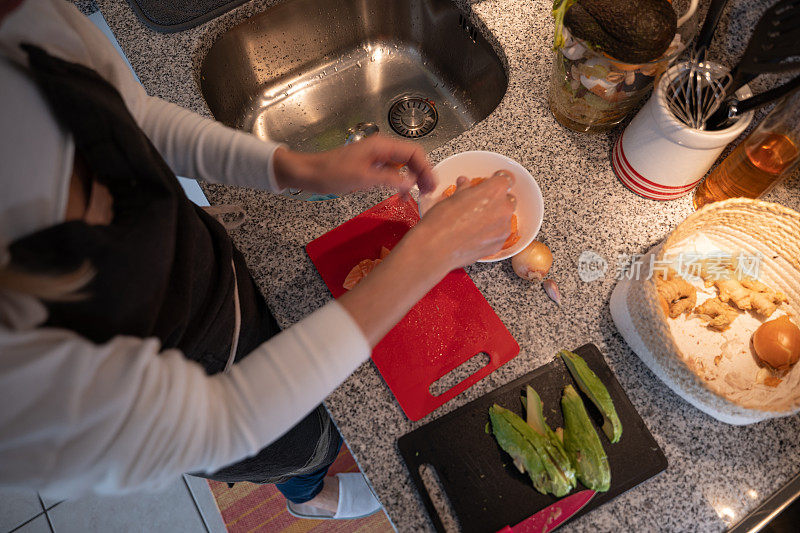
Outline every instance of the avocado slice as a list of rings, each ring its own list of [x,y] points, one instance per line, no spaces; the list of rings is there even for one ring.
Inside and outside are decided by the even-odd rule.
[[[605,52],[617,60],[634,64],[649,62],[658,58],[667,50],[675,35],[677,28],[677,15],[668,0],[576,0],[569,8],[564,16],[564,23],[574,35],[588,42],[597,49]]]
[[[610,467],[607,456],[597,433],[589,418],[582,400],[571,384],[564,389],[561,402],[565,425],[564,430],[564,446],[576,469],[577,476],[581,483],[588,488],[601,492],[606,492],[610,488],[611,474]]]
[[[546,451],[551,459],[558,467],[574,489],[577,483],[574,469],[561,441],[554,431],[549,427],[545,420],[543,413],[543,404],[537,392],[529,385],[526,388],[526,418],[527,424],[533,428],[537,433],[546,438]]]
[[[515,466],[522,471],[527,472],[535,488],[543,494],[547,494],[547,474],[537,453],[524,432],[520,432],[519,428],[515,426],[511,412],[495,404],[490,408],[489,412],[493,435],[502,449],[511,456]]]
[[[604,417],[603,431],[612,443],[616,443],[620,440],[622,433],[622,425],[608,390],[599,378],[588,366],[584,359],[572,352],[562,349],[559,353],[571,374],[578,384],[579,388],[588,396]]]
[[[511,456],[514,463],[520,471],[527,472],[535,488],[544,494],[551,493],[559,497],[563,496],[570,492],[574,485],[552,459],[547,451],[548,443],[546,438],[538,434],[521,418],[507,409],[495,404],[489,410],[493,433],[500,447]]]

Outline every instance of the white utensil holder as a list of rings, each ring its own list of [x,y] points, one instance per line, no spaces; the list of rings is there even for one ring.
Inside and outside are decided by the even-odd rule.
[[[727,145],[742,134],[752,120],[752,112],[745,113],[730,127],[716,131],[708,131],[693,129],[678,120],[668,107],[666,92],[670,76],[681,65],[674,65],[658,82],[652,96],[630,123],[615,144],[612,153],[612,167],[617,177],[628,189],[641,196],[655,200],[671,200],[679,198],[691,192],[710,168]],[[746,85],[735,93],[741,99],[751,96],[751,90]]]

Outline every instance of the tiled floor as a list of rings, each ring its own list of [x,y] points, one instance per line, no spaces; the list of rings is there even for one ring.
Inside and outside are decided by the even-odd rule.
[[[112,497],[91,496],[60,502],[55,502],[42,499],[34,492],[0,490],[0,532],[28,533],[113,532],[130,532],[146,530],[154,532],[187,533],[203,532],[212,533],[225,533],[226,529],[208,485],[204,479],[185,476],[163,491]]]
[[[28,492],[4,490],[0,494],[0,531],[7,531],[12,530],[44,512],[44,509],[36,493],[32,491]]]

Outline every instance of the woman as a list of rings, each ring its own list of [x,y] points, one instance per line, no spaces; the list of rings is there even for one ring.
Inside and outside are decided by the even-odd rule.
[[[355,288],[281,333],[225,229],[183,195],[174,174],[277,192],[290,186],[330,194],[389,183],[405,193],[416,181],[422,191],[430,189],[431,170],[419,146],[377,137],[324,153],[305,155],[226,127],[144,93],[104,36],[70,4],[59,0],[3,1],[0,7],[0,86],[5,97],[0,104],[3,195],[0,210],[0,485],[32,487],[53,498],[73,497],[87,491],[114,493],[162,486],[184,472],[198,472],[214,480],[277,483],[296,515],[345,518],[367,515],[380,507],[360,474],[325,477],[342,441],[320,402],[364,361],[373,347],[414,304],[448,272],[499,250],[505,238],[515,200],[509,193],[513,178],[501,174],[470,190],[465,187],[430,211],[399,243],[388,258]],[[396,169],[399,163],[411,170],[405,178]]]

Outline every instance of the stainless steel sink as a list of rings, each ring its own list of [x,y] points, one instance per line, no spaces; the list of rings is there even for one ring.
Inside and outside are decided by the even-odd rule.
[[[213,115],[221,122],[289,145],[295,149],[309,151],[324,150],[344,144],[349,129],[363,122],[376,123],[382,133],[412,138],[430,150],[451,139],[488,115],[500,103],[508,85],[503,63],[484,37],[450,0],[288,0],[232,28],[214,43],[201,66],[201,90]]]

